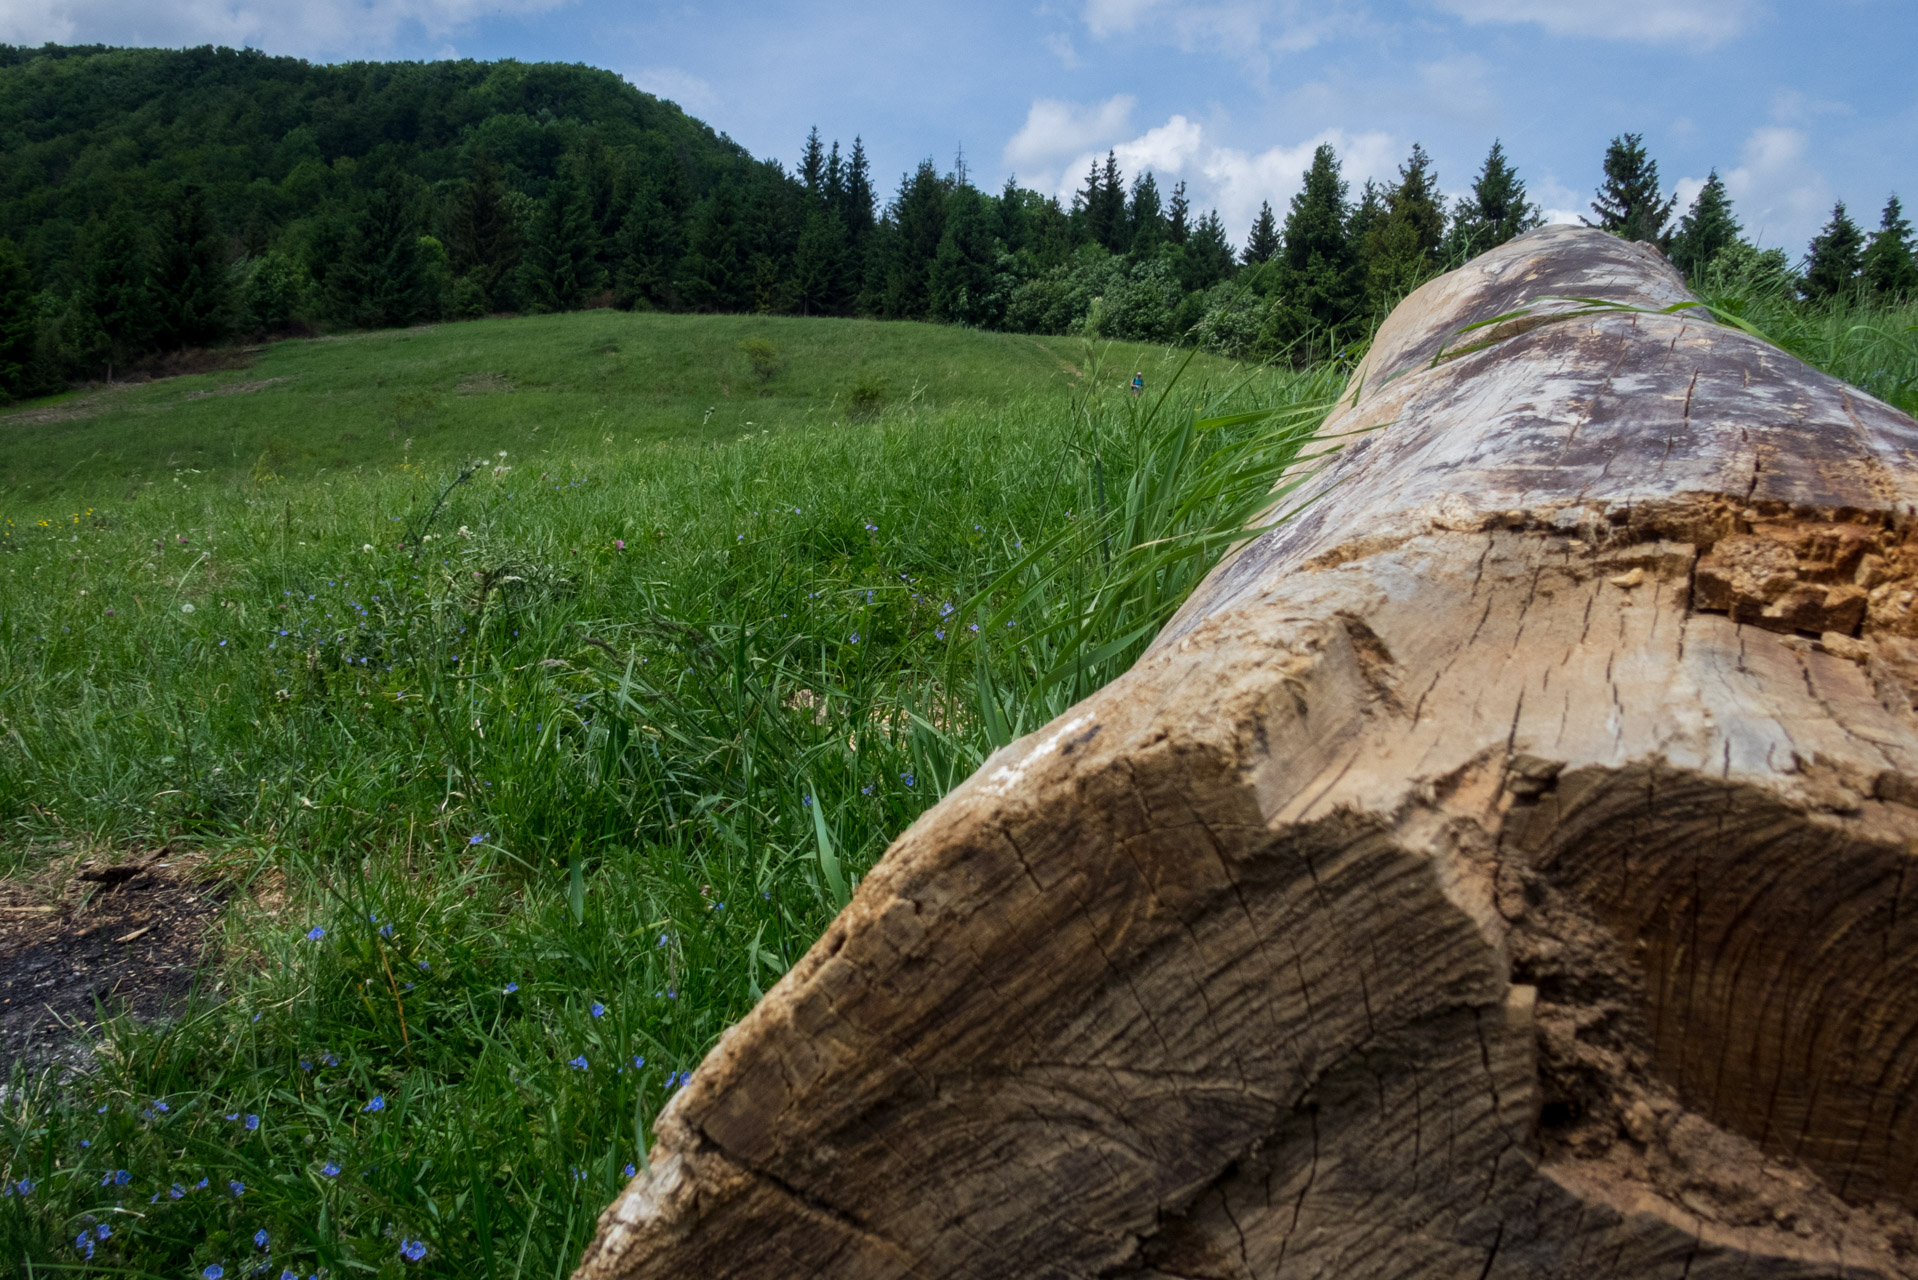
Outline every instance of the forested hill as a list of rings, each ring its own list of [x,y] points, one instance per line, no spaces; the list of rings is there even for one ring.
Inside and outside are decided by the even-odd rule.
[[[435,187],[466,177],[476,154],[489,153],[513,188],[537,197],[556,176],[563,155],[594,144],[629,152],[649,169],[670,155],[693,192],[703,194],[722,176],[743,176],[754,164],[743,150],[673,106],[634,88],[610,72],[575,65],[471,62],[311,64],[252,51],[67,48],[21,49],[0,45],[0,230],[28,251],[35,263],[66,257],[85,222],[123,204],[156,213],[185,183],[200,186],[219,225],[273,232],[379,185],[395,169]]]
[[[1447,202],[1429,156],[1416,142],[1393,180],[1349,184],[1333,146],[1320,145],[1283,211],[1266,203],[1236,251],[1218,215],[1191,207],[1183,185],[1095,160],[1069,201],[1007,181],[996,194],[973,185],[960,158],[947,172],[925,159],[882,201],[858,138],[846,152],[813,132],[790,173],[608,72],[573,65],[455,62],[315,65],[247,50],[0,49],[0,397],[36,394],[232,339],[590,307],[872,317],[1154,342],[1191,341],[1231,357],[1317,359],[1356,341],[1419,282],[1538,223],[1517,167],[1494,139],[1465,196]],[[1815,303],[1918,296],[1910,226],[1894,196],[1869,240],[1840,204],[1798,275],[1781,252],[1751,245],[1715,170],[1682,217],[1640,135],[1624,133],[1606,149],[1595,224],[1660,246],[1691,279],[1742,280]]]
[[[555,309],[612,286],[619,224],[638,199],[658,205],[676,224],[721,186],[735,205],[757,208],[790,200],[790,179],[704,124],[606,71],[575,65],[464,61],[322,65],[233,49],[0,48],[0,235],[18,247],[38,299],[40,354],[70,373],[150,351],[314,324],[399,324],[453,310]],[[595,263],[548,263],[547,280],[525,279],[519,265],[555,197],[561,220],[595,241]]]

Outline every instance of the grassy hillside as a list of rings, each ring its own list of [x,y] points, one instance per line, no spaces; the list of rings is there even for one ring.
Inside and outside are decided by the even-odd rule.
[[[1082,380],[1084,342],[875,321],[658,314],[597,310],[281,342],[258,350],[244,369],[74,392],[0,413],[0,520],[69,494],[95,504],[191,476],[224,481],[306,481],[321,473],[436,467],[501,448],[522,462],[606,456],[668,440],[707,442],[828,424],[885,409],[940,410],[963,404],[1002,406],[1049,394],[1062,406]],[[1099,345],[1108,365],[1148,369],[1155,388],[1170,367],[1165,350],[1131,344]],[[740,345],[756,338],[770,345],[774,364],[764,377]],[[1230,366],[1208,356],[1198,368],[1216,372]]]
[[[44,421],[45,403],[6,419],[8,489],[0,539],[0,849],[14,874],[56,896],[81,858],[194,863],[233,893],[197,1005],[172,1023],[107,1026],[93,1071],[69,1081],[17,1071],[0,1125],[0,1273],[183,1274],[563,1275],[645,1148],[649,1120],[713,1042],[810,944],[892,837],[1002,744],[1121,670],[1270,489],[1322,412],[1337,371],[1241,375],[1217,362],[1193,365],[1163,403],[1124,392],[1134,367],[1163,391],[1177,366],[1136,347],[1087,354],[1018,338],[906,325],[593,314],[274,346],[250,369],[105,393],[92,417]],[[736,344],[750,335],[771,340],[784,360],[762,387]],[[872,374],[890,389],[869,417],[844,414],[847,385]],[[476,453],[493,462],[434,506],[456,464]]]

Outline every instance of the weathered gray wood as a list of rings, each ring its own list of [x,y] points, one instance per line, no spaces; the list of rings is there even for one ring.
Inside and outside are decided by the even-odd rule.
[[[606,1211],[580,1278],[1130,1277],[1908,1276],[1918,1274],[1918,916],[1918,644],[1913,527],[1918,423],[1701,314],[1612,314],[1506,327],[1488,349],[1432,364],[1459,327],[1552,296],[1605,297],[1656,310],[1687,295],[1657,254],[1593,231],[1549,227],[1422,288],[1392,315],[1330,432],[1390,422],[1345,450],[1306,517],[1249,543],[1212,575],[1133,671],[1050,726],[1010,747],[901,836],[821,942],[718,1047],[660,1118],[653,1168]]]

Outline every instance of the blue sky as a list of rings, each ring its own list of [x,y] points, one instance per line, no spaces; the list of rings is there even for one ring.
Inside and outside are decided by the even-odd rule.
[[[1353,180],[1390,176],[1415,139],[1434,155],[1443,188],[1462,192],[1494,136],[1501,137],[1537,201],[1559,220],[1587,210],[1607,139],[1623,130],[1642,132],[1666,182],[1688,199],[1713,165],[1725,176],[1749,234],[1798,255],[1840,198],[1870,227],[1891,190],[1918,202],[1918,5],[1909,0],[1442,0],[982,0],[947,6],[866,0],[661,4],[590,0],[0,0],[0,41],[241,45],[316,59],[463,56],[579,61],[611,69],[683,106],[760,155],[793,161],[811,124],[829,139],[863,135],[883,188],[924,155],[947,168],[962,146],[975,182],[994,187],[1009,173],[1039,188],[1069,193],[1091,157],[1115,147],[1128,174],[1152,167],[1164,185],[1184,178],[1198,208],[1218,207],[1237,239],[1266,198],[1282,211],[1315,144],[1334,141]]]

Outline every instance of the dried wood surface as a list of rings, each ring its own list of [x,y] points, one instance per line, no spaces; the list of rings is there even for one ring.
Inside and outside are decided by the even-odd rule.
[[[1304,517],[1248,544],[1212,575],[1133,671],[1053,724],[1006,749],[900,837],[817,947],[720,1044],[660,1118],[653,1165],[606,1211],[579,1280],[940,1277],[1184,1278],[1914,1276],[1918,1264],[1918,875],[1918,608],[1918,423],[1697,312],[1566,316],[1564,297],[1607,298],[1655,311],[1688,295],[1657,254],[1591,230],[1547,227],[1424,287],[1392,314],[1330,433],[1390,423],[1347,446]],[[1501,325],[1486,348],[1433,362],[1462,326],[1530,304],[1562,318]]]

